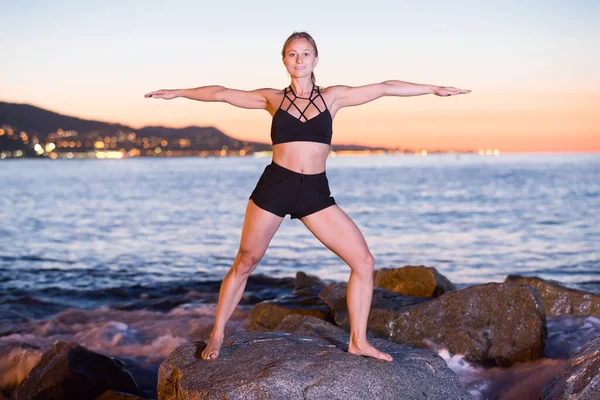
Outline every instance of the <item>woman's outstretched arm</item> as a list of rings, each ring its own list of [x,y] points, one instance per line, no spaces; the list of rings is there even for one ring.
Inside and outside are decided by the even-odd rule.
[[[448,87],[424,84],[420,84],[396,80],[391,80],[383,82],[356,87],[342,86],[332,86],[329,89],[335,92],[334,101],[339,108],[363,104],[374,100],[384,96],[414,96],[428,94],[434,94],[438,96],[448,96],[469,93],[471,90],[458,89],[453,87]]]
[[[217,85],[199,87],[186,89],[162,89],[145,94],[144,97],[149,98],[160,98],[169,100],[174,98],[181,97],[199,101],[212,102],[224,102],[238,107],[252,109],[266,109],[268,104],[267,97],[270,91],[275,90],[266,88],[249,91],[231,89]]]

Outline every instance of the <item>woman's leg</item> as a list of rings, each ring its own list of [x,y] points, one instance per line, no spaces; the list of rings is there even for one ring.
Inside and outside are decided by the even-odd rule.
[[[348,352],[355,354],[369,356],[389,361],[393,360],[391,356],[376,349],[368,343],[366,333],[367,323],[373,292],[373,281],[374,259],[368,248],[363,235],[355,224],[339,206],[334,205],[300,219],[310,231],[314,234],[316,238],[348,264],[351,270],[347,291],[347,301],[350,323],[350,339]]]
[[[220,347],[223,339],[226,324],[240,301],[244,291],[248,277],[264,255],[271,240],[284,219],[260,208],[250,199],[246,211],[239,249],[235,259],[230,269],[225,276],[220,289],[215,322],[208,345],[201,355],[202,359],[214,359],[218,357]]]

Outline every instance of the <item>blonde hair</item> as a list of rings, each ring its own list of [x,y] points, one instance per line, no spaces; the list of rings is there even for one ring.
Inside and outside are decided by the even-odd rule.
[[[306,32],[293,32],[286,40],[283,46],[281,54],[282,54],[282,58],[285,57],[285,51],[287,47],[293,40],[298,39],[307,39],[313,48],[315,53],[315,57],[318,57],[318,50],[315,42],[311,35]],[[314,73],[315,72],[311,72],[311,79],[313,84],[315,84],[316,80]]]

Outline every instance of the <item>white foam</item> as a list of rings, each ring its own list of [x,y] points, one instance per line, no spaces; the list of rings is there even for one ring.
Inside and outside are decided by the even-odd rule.
[[[58,341],[75,342],[91,350],[113,357],[133,357],[140,361],[153,363],[161,361],[179,346],[185,343],[201,340],[208,340],[214,321],[216,310],[216,304],[198,305],[179,307],[167,313],[145,310],[123,311],[102,307],[90,311],[71,309],[62,312],[49,319],[33,321],[15,327],[12,334],[0,338],[0,345],[16,348],[25,345],[33,346],[45,350]],[[243,307],[238,307],[228,322],[226,333],[245,331],[249,325],[249,311]]]

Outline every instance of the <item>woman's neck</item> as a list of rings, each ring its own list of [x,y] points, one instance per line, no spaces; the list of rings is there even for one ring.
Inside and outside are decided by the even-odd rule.
[[[292,80],[292,81],[290,85],[292,89],[297,96],[303,97],[307,97],[311,94],[314,87],[314,83],[309,79],[310,80],[306,80],[302,79],[304,80],[296,80],[298,81]]]

